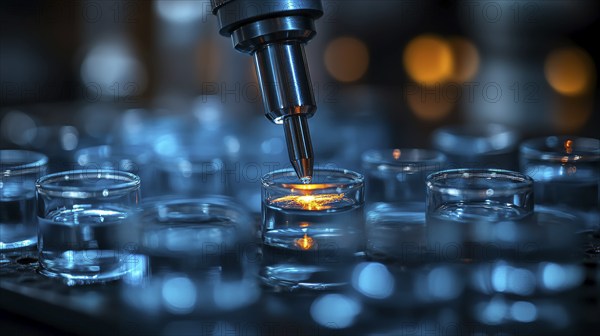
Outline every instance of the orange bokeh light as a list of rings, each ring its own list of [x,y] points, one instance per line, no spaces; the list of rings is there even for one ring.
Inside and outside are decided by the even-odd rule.
[[[439,121],[443,119],[448,115],[449,115],[455,105],[454,101],[442,97],[438,95],[432,95],[422,90],[428,90],[422,87],[418,87],[415,92],[406,95],[407,102],[412,111],[419,119],[429,121]],[[436,87],[437,92],[444,88]]]
[[[452,49],[447,41],[437,36],[436,35],[419,35],[410,41],[404,50],[403,59],[405,68],[409,76],[415,81],[423,85],[433,85],[450,79],[453,73],[454,65],[453,54]]]
[[[594,100],[592,96],[582,96],[574,97],[561,95],[554,98],[551,106],[552,116],[552,124],[559,132],[575,132],[584,126],[589,120],[593,112]]]
[[[552,51],[546,58],[544,70],[547,81],[554,90],[561,94],[568,96],[576,96],[584,94],[588,92],[593,88],[595,80],[595,65],[592,59],[586,51],[580,48],[574,47],[567,47]]]
[[[474,44],[469,40],[463,37],[455,36],[448,40],[453,53],[454,67],[451,80],[458,82],[463,82],[473,79],[479,68],[480,59],[478,50]]]
[[[325,67],[332,77],[341,82],[353,82],[359,80],[366,72],[369,65],[369,52],[365,43],[358,39],[353,37],[340,37],[330,42],[326,48],[324,56]]]

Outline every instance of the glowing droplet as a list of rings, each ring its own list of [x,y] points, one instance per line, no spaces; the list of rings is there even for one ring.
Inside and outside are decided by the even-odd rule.
[[[105,188],[102,192],[102,194],[105,198],[106,197],[109,195],[109,191],[106,189]]]
[[[399,149],[394,149],[392,154],[394,159],[397,160],[400,158],[401,154],[401,150]]]
[[[314,245],[314,239],[310,237],[305,233],[303,237],[296,240],[295,244],[299,247],[304,250],[308,250],[312,248]]]
[[[309,184],[311,182],[312,178],[310,176],[306,176],[301,178],[301,182],[304,184]]]
[[[567,154],[571,154],[573,150],[573,141],[569,139],[564,142],[565,153],[566,152]]]

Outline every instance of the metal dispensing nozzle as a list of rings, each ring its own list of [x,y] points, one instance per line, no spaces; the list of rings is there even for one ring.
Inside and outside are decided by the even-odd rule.
[[[309,183],[313,173],[314,159],[307,119],[313,116],[317,107],[315,101],[304,50],[304,46],[316,33],[313,21],[323,14],[321,0],[274,1],[270,0],[211,0],[212,10],[219,20],[220,35],[231,36],[235,49],[253,55],[258,79],[262,94],[267,118],[277,124],[283,124],[290,161],[302,183]]]

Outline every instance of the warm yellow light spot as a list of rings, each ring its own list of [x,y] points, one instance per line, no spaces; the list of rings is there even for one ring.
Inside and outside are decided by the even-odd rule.
[[[305,228],[309,226],[310,224],[307,222],[300,222],[299,226],[303,228]]]
[[[569,139],[564,142],[565,153],[566,152],[567,154],[571,154],[573,150],[573,141]]]
[[[580,95],[588,92],[593,89],[595,78],[595,68],[594,61],[585,50],[575,47],[568,47],[553,51],[547,56],[544,69],[546,78],[552,88],[563,95],[572,96]]]
[[[444,90],[450,90],[443,86],[437,86],[434,88],[429,89],[427,88],[419,87],[413,92],[407,93],[406,96],[407,102],[412,111],[419,119],[427,121],[439,121],[445,118],[452,110],[455,104],[454,100],[447,99],[442,97],[440,93]]]
[[[296,239],[295,243],[296,245],[297,246],[304,250],[308,250],[312,248],[314,245],[314,239],[310,237],[309,237],[305,232],[304,237]]]
[[[463,37],[457,37],[453,37],[448,40],[450,46],[453,54],[453,72],[451,78],[451,80],[458,82],[464,82],[472,79],[476,74],[479,68],[480,59],[479,57],[479,53],[475,45],[469,40]]]
[[[567,163],[569,161],[569,157],[568,156],[564,156],[561,158],[561,162],[563,163]]]
[[[393,158],[396,160],[398,160],[400,158],[401,154],[401,150],[399,149],[394,149],[392,153]]]
[[[298,209],[314,211],[331,209],[334,204],[345,199],[344,194],[318,194],[316,195],[291,195],[278,198],[272,201],[271,204],[280,206],[289,209]]]
[[[324,55],[324,60],[327,71],[337,80],[343,82],[353,82],[361,78],[367,71],[369,64],[369,54],[367,46],[361,40],[351,37],[340,37],[330,42],[326,48]]]
[[[560,95],[555,96],[550,105],[550,109],[552,113],[552,124],[558,132],[567,133],[573,133],[585,126],[589,121],[593,113],[594,103],[593,95],[584,95],[575,97]]]
[[[409,76],[415,81],[424,85],[432,85],[449,80],[453,72],[453,54],[450,45],[444,40],[434,35],[421,35],[410,41],[404,50],[403,59],[405,68]]]

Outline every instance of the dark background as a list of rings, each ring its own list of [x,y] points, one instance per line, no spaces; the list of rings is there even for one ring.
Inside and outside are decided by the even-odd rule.
[[[433,1],[354,0],[350,1],[324,1],[325,15],[317,23],[318,35],[306,48],[319,109],[311,123],[317,159],[342,161],[349,156],[355,158],[366,149],[378,147],[431,147],[430,136],[435,129],[446,125],[499,123],[519,131],[522,138],[554,134],[569,134],[598,137],[597,41],[598,5],[595,1]],[[282,138],[281,131],[264,120],[254,122],[263,112],[250,57],[234,51],[229,40],[218,35],[216,19],[210,12],[209,1],[86,0],[30,1],[9,0],[0,2],[0,111],[2,148],[33,148],[67,160],[73,150],[89,145],[116,142],[114,130],[130,120],[122,117],[132,110],[142,111],[142,120],[165,116],[202,115],[203,102],[212,101],[220,110],[218,119],[242,139],[263,138],[266,131]],[[425,91],[420,91],[403,64],[403,54],[409,42],[424,34],[434,34],[443,41],[460,36],[476,47],[479,58],[477,72],[466,83],[449,80],[440,81]],[[592,61],[592,67],[585,68],[592,76],[584,91],[573,95],[564,95],[552,88],[544,74],[544,64],[550,52],[567,47],[580,48]],[[360,41],[368,52],[367,68],[358,78],[341,82],[328,70],[324,59],[331,42],[340,37],[351,37]],[[353,69],[355,53],[333,53],[334,63],[348,61],[348,68]],[[409,103],[412,95],[430,117],[419,115]],[[60,144],[65,132],[76,135],[78,141],[65,146]],[[42,128],[48,126],[61,134],[45,134]],[[198,131],[213,118],[199,120]],[[256,150],[249,141],[245,152]],[[457,88],[461,91],[459,100],[454,94]],[[342,158],[335,154],[346,148]],[[455,62],[470,62],[458,57]]]

